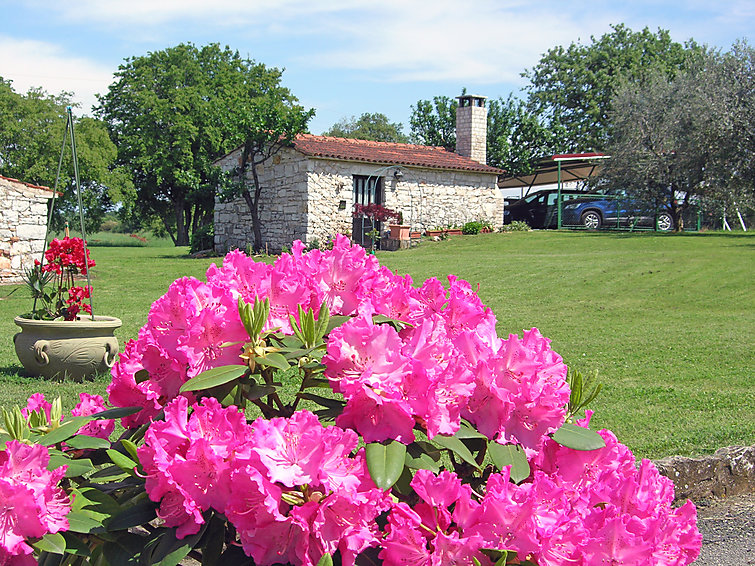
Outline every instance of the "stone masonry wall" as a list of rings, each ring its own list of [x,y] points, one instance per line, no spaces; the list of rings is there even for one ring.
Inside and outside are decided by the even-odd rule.
[[[47,200],[53,196],[51,191],[28,185],[16,180],[0,177],[0,283],[16,283],[21,281],[21,276],[25,268],[33,265],[34,259],[41,259],[46,232],[47,212]]]
[[[386,168],[369,164],[319,159],[312,159],[309,172],[309,223],[307,233],[308,243],[315,239],[323,243],[338,233],[351,233],[353,204],[353,175],[368,176],[377,174],[383,178],[383,188],[384,206],[402,213],[404,224],[410,225],[412,230],[423,231],[428,229],[462,225],[471,220],[487,220],[497,228],[502,225],[503,213],[503,201],[496,183],[496,175],[469,172],[400,167],[404,177],[397,181],[393,176],[394,167]]]
[[[305,241],[307,237],[307,203],[306,184],[307,180],[306,159],[299,153],[291,149],[284,149],[267,162],[257,168],[263,189],[260,199],[259,208],[263,246],[267,245],[270,252],[277,251],[298,239]],[[250,212],[244,199],[240,198],[231,202],[223,203],[216,201],[214,217],[215,229],[215,250],[221,254],[233,249],[246,250],[254,241]],[[219,164],[224,171],[230,171],[239,165],[240,152],[236,151],[226,156]]]
[[[495,175],[469,172],[400,167],[404,177],[397,181],[393,176],[394,168],[372,164],[305,157],[294,150],[285,150],[278,161],[260,172],[265,188],[261,204],[261,218],[263,225],[263,237],[272,252],[289,246],[296,238],[311,244],[315,239],[323,244],[338,233],[350,234],[352,230],[353,190],[353,175],[369,176],[377,174],[384,179],[384,206],[403,213],[404,223],[419,231],[463,224],[472,220],[487,220],[496,227],[501,227],[503,218],[503,200],[497,187]],[[245,249],[248,242],[253,240],[250,217],[244,201],[240,199],[231,203],[216,203],[215,220],[215,248],[219,253],[235,248]],[[231,154],[221,165],[225,171],[238,165],[238,154]]]

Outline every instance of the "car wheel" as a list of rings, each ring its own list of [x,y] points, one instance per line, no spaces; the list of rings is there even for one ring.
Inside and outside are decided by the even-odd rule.
[[[588,229],[594,230],[600,228],[602,221],[601,215],[597,211],[589,210],[582,214],[581,218],[581,222],[584,227]]]
[[[674,225],[673,219],[670,214],[666,213],[662,213],[658,216],[657,223],[657,229],[661,231],[669,231],[673,229]]]

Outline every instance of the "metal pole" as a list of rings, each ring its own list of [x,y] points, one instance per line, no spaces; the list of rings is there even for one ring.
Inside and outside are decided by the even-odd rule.
[[[74,172],[74,179],[77,195],[77,199],[79,211],[80,225],[83,243],[84,259],[84,264],[86,268],[87,282],[89,290],[89,299],[91,314],[91,320],[95,321],[93,304],[91,278],[88,263],[88,253],[86,235],[84,220],[83,205],[80,186],[76,147],[72,113],[70,105],[67,109],[68,120],[70,133]]]
[[[558,164],[558,179],[557,202],[557,229],[561,230],[562,226],[562,213],[561,208],[562,202],[562,193],[561,195],[562,187],[562,171],[561,162],[559,159]]]

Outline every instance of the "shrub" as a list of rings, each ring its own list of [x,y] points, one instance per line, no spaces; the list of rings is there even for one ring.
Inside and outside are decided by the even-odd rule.
[[[213,249],[214,245],[214,224],[208,224],[198,228],[191,234],[190,243],[190,253],[194,253],[205,250]]]
[[[479,234],[483,227],[483,223],[479,221],[471,221],[464,224],[462,228],[462,233],[466,235],[474,235]]]
[[[514,221],[509,224],[505,225],[501,228],[501,232],[529,231],[531,229],[529,225],[523,221]]]

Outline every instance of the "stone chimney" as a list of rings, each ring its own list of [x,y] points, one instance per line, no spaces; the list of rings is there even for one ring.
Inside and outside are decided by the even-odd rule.
[[[465,94],[457,97],[458,105],[456,112],[456,153],[486,165],[487,110],[485,103],[486,97],[482,96]]]

